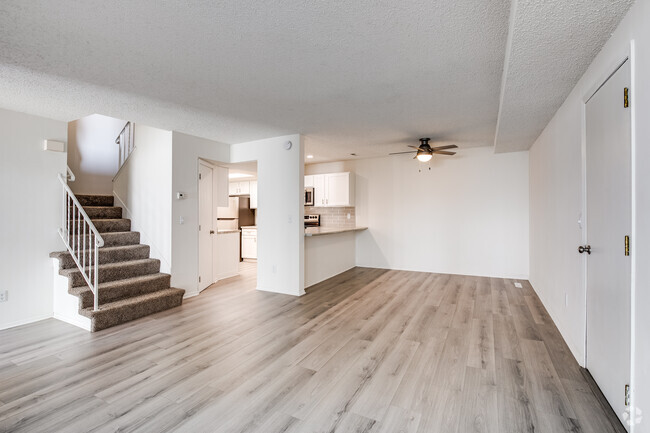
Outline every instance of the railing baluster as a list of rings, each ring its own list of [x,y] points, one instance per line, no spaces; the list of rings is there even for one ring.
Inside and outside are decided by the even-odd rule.
[[[98,276],[98,262],[99,248],[103,246],[105,242],[67,184],[67,175],[59,174],[59,179],[63,187],[63,204],[64,208],[62,212],[63,220],[59,233],[75,263],[82,273],[84,279],[94,293],[94,310],[99,309],[98,287],[99,283]],[[71,180],[74,180],[74,174],[68,169]]]

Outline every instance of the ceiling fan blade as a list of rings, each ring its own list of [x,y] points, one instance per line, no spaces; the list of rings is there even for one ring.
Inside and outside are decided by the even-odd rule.
[[[404,152],[399,152],[389,153],[389,155],[396,155],[401,154],[414,153],[414,151],[408,151]]]
[[[434,150],[433,153],[435,154],[450,155],[454,155],[457,153],[455,152],[444,151],[438,150]]]
[[[450,149],[454,148],[458,148],[458,146],[456,145],[444,145],[446,146],[442,146],[434,147],[433,149],[434,151],[439,150]]]
[[[419,147],[417,146],[409,145],[407,146],[415,149],[419,149]]]

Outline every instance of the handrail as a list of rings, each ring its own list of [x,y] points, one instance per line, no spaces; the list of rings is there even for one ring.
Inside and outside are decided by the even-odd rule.
[[[115,143],[119,146],[118,167],[118,172],[124,164],[131,154],[135,148],[134,135],[135,124],[129,121],[128,121],[115,139]]]
[[[63,187],[63,199],[62,222],[58,232],[76,264],[94,295],[94,310],[99,310],[98,284],[99,286],[98,269],[99,248],[104,246],[104,240],[76,197],[67,184],[67,178],[74,180],[74,175],[68,166],[66,175],[59,173],[58,178]],[[85,247],[88,240],[88,249]]]

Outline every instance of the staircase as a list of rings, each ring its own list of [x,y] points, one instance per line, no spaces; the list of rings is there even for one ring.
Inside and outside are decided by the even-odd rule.
[[[122,217],[122,209],[114,206],[113,196],[103,195],[76,195],[78,201],[99,232],[104,241],[104,246],[99,248],[98,267],[98,287],[99,309],[94,311],[94,295],[68,251],[50,253],[50,257],[59,259],[59,274],[68,278],[68,293],[79,297],[79,314],[91,319],[91,331],[98,331],[181,305],[185,290],[170,287],[170,274],[160,273],[160,260],[149,258],[150,246],[140,244],[140,233],[131,231],[131,221]]]

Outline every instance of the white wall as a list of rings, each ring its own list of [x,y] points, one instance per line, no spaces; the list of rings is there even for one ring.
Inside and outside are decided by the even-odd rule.
[[[113,184],[113,193],[116,199],[116,206],[123,207],[123,217],[132,220],[132,230],[140,232],[141,243],[151,246],[151,257],[161,260],[161,272],[170,273],[172,260],[172,132],[146,126],[139,124],[135,129],[135,149],[120,171]]]
[[[67,123],[0,109],[0,182],[4,185],[2,199],[3,205],[0,219],[0,290],[9,290],[8,302],[0,303],[0,329],[6,328],[46,318],[52,316],[52,261],[49,257],[50,252],[64,250],[64,245],[57,232],[60,225],[62,198],[61,186],[57,177],[57,173],[65,173],[67,155],[63,152],[43,151],[43,139],[50,139],[67,142]]]
[[[198,170],[199,158],[224,162],[228,162],[230,158],[230,146],[225,144],[176,132],[172,134],[172,152],[173,156],[172,171],[172,264],[172,286],[186,290],[186,297],[198,294]],[[185,198],[179,201],[175,198],[177,192],[185,192]],[[214,185],[217,188],[229,186]],[[181,216],[185,222],[180,223]],[[218,178],[215,173],[214,179]]]
[[[76,176],[76,181],[70,185],[75,194],[112,194],[112,180],[118,170],[119,148],[114,141],[125,125],[127,121],[97,114],[93,114],[68,123],[68,165]]]
[[[456,274],[519,278],[526,279],[528,275],[529,234],[528,221],[528,152],[494,154],[492,148],[461,149],[455,157],[435,157],[429,172],[427,164],[420,164],[408,155],[356,160],[335,164],[316,164],[305,167],[308,174],[342,171],[353,171],[356,176],[356,211],[357,225],[370,228],[357,234],[356,263],[361,266]]]
[[[650,338],[646,335],[650,325],[650,266],[650,250],[644,248],[650,241],[650,172],[647,165],[650,160],[650,91],[650,29],[650,2],[637,1],[541,135],[530,150],[531,192],[531,261],[530,280],[578,360],[584,363],[585,341],[585,292],[582,276],[581,256],[574,253],[582,235],[577,226],[578,213],[582,211],[582,170],[581,147],[583,136],[582,112],[585,97],[593,92],[607,77],[628,53],[632,39],[635,45],[632,67],[633,80],[631,95],[635,160],[634,199],[635,203],[631,252],[633,263],[633,339],[632,343],[633,375],[632,380],[633,406],[644,411],[643,421],[632,430],[637,433],[650,433]],[[568,307],[564,305],[564,292],[569,296]]]
[[[257,289],[294,295],[304,295],[304,210],[302,198],[304,191],[304,148],[300,134],[280,137],[238,144],[231,146],[231,162],[258,161],[258,205],[257,216],[258,238],[258,274]],[[285,150],[284,146],[290,140],[294,146],[289,150]]]

